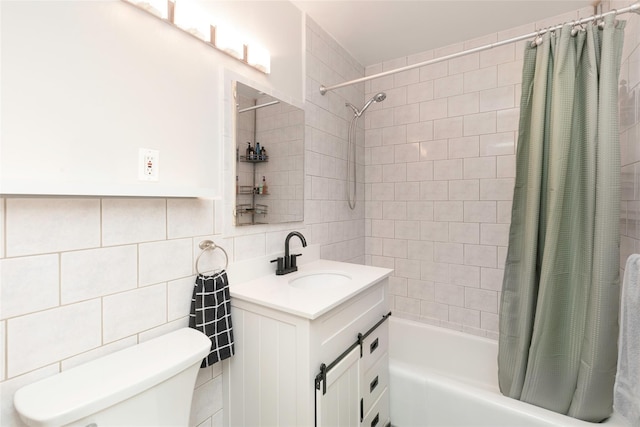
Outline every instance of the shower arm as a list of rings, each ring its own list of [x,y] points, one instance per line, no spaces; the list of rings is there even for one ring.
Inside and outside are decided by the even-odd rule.
[[[561,29],[566,24],[561,24],[550,27],[531,33],[519,36],[509,39],[481,46],[456,53],[433,59],[402,67],[386,71],[345,82],[329,86],[321,85],[319,89],[320,94],[324,95],[329,91],[378,78],[441,62],[470,54],[487,50],[512,43],[537,37],[550,31]],[[573,25],[579,25],[601,19],[605,16],[613,14],[614,15],[622,14],[630,12],[640,14],[640,2],[636,2],[626,7],[618,9],[614,9],[606,13],[598,14],[572,22]]]

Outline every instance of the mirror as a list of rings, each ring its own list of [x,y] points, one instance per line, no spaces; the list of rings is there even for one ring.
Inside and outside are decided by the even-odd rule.
[[[298,108],[239,82],[235,82],[235,112],[236,176],[235,225],[240,226],[259,224],[272,224],[299,221],[303,221],[304,189],[304,111]]]

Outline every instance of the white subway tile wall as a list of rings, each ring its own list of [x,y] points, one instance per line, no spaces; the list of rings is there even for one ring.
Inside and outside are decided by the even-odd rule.
[[[625,264],[628,256],[634,253],[640,253],[640,105],[640,24],[637,19],[632,16],[620,17],[627,21],[625,29],[625,39],[623,47],[621,72],[620,70],[619,112],[621,155],[621,207],[620,230],[621,235],[620,246],[620,276],[622,281]],[[626,7],[628,3],[621,0],[605,2],[604,10]]]
[[[365,99],[380,91],[387,92],[387,98],[365,122],[365,157],[367,164],[365,176],[366,263],[395,268],[390,288],[393,314],[493,338],[497,338],[499,297],[508,242],[511,203],[515,176],[515,159],[521,85],[522,52],[525,41],[419,68],[418,78],[381,78],[365,83]],[[387,68],[388,64],[414,63],[524,34],[552,23],[556,24],[592,14],[590,7],[571,14],[493,34],[417,55],[367,67],[366,74],[370,75]],[[627,167],[628,194],[638,198],[636,167],[640,173],[640,162]],[[626,203],[627,216],[638,215],[640,203]],[[628,242],[626,248],[636,247]]]

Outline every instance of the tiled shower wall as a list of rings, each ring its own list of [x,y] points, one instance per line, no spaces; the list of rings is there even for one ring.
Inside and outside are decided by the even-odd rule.
[[[497,337],[499,298],[507,247],[515,169],[515,156],[520,102],[523,41],[380,78],[367,82],[365,90],[367,98],[380,91],[386,91],[387,100],[374,106],[366,116],[365,131],[366,261],[371,264],[395,269],[390,285],[393,314],[493,338]],[[591,15],[594,10],[586,9],[431,51],[367,67],[367,75],[439,57],[533,32],[537,29]]]
[[[243,227],[233,235],[224,235],[221,203],[200,199],[23,197],[0,198],[0,426],[22,426],[13,408],[13,394],[18,388],[81,363],[187,325],[190,296],[195,277],[194,262],[200,252],[198,242],[210,238],[227,250],[231,260],[244,260],[282,251],[284,238],[289,231],[302,230],[309,244],[320,244],[323,257],[343,261],[364,262],[364,203],[354,213],[346,207],[344,192],[347,117],[332,112],[340,110],[325,102],[358,104],[364,96],[362,86],[349,92],[348,98],[320,97],[316,83],[309,83],[306,106],[305,222],[258,228]],[[340,81],[363,76],[364,70],[316,24],[308,21],[307,38],[309,81],[322,82]],[[223,426],[222,365],[199,370],[191,416],[191,426]],[[222,261],[202,258],[202,268]],[[362,151],[363,136],[361,131],[359,147]]]
[[[640,103],[640,25],[637,15],[628,14],[621,18],[627,21],[625,29],[625,36],[620,77],[619,104],[620,122],[621,166],[621,217],[620,228],[621,238],[620,257],[621,279],[622,280],[626,260],[631,253],[640,253]],[[611,1],[609,8],[605,3],[605,10],[624,7],[630,4],[626,1]]]

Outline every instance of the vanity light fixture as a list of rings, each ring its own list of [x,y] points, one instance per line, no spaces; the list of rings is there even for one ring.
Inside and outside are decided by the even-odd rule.
[[[252,42],[248,44],[244,42],[242,37],[232,28],[222,25],[215,25],[210,17],[195,2],[188,0],[123,0],[123,1],[147,12],[180,29],[219,51],[265,74],[270,74],[270,55],[268,50],[261,46]]]

